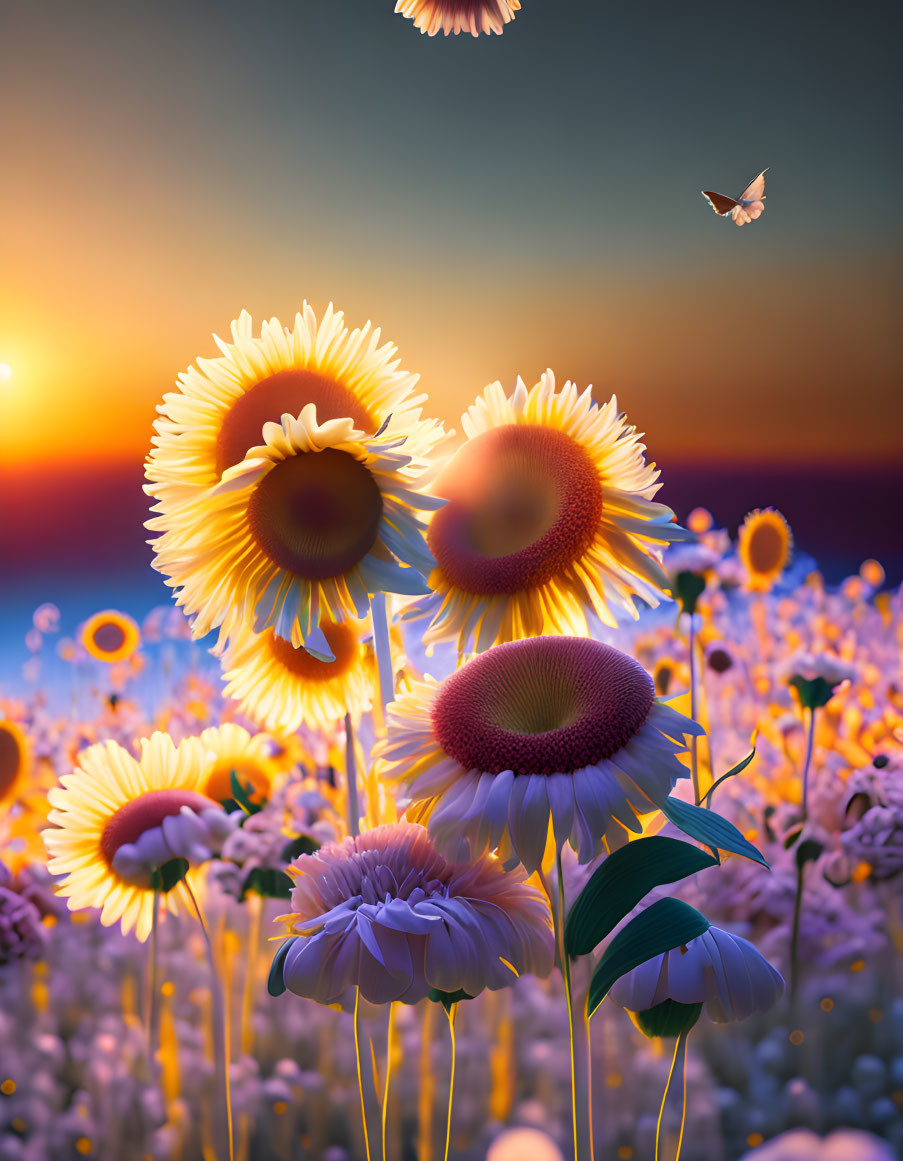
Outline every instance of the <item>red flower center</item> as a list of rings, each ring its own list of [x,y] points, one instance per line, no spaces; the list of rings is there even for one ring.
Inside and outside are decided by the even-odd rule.
[[[217,441],[216,456],[218,474],[243,460],[248,450],[263,443],[262,428],[266,422],[279,422],[285,412],[297,417],[306,404],[316,404],[318,423],[322,424],[328,420],[350,417],[358,428],[372,434],[376,429],[374,422],[353,392],[342,384],[315,371],[304,369],[289,369],[277,373],[255,384],[234,402],[224,417]]]
[[[448,583],[465,592],[482,595],[511,594],[546,584],[582,556],[592,542],[602,512],[603,498],[598,472],[587,452],[564,432],[537,426],[507,425],[477,436],[459,450],[437,484],[437,492],[450,501],[433,516],[428,535],[429,546]]]
[[[382,516],[383,502],[378,486],[366,466],[346,452],[328,447],[325,451],[301,453],[279,463],[264,476],[252,494],[248,510],[250,530],[262,551],[276,564],[303,578],[315,580],[338,576],[358,564],[374,545]]]
[[[635,660],[606,644],[577,638],[539,637],[498,646],[466,664],[442,684],[432,707],[433,726],[441,748],[465,769],[496,774],[509,769],[524,776],[570,773],[612,757],[640,730],[654,702],[654,686],[649,676]]]
[[[215,805],[210,799],[196,792],[177,789],[150,790],[132,800],[115,812],[105,825],[100,841],[101,853],[110,867],[117,850],[124,845],[134,843],[146,832],[160,825],[165,818],[179,814],[183,805],[197,812]]]

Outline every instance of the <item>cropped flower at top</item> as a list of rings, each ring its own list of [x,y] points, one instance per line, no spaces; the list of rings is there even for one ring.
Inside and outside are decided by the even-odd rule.
[[[436,851],[423,828],[403,822],[379,827],[297,859],[288,870],[297,880],[291,896],[292,913],[283,917],[294,939],[276,955],[285,988],[324,1004],[348,1003],[355,986],[366,1000],[376,1004],[399,1000],[414,1004],[436,989],[453,994],[461,989],[470,996],[511,985],[518,974],[548,975],[554,954],[550,912],[544,896],[524,882],[523,872],[506,873],[495,859],[486,857],[467,865],[454,865]]]
[[[369,437],[348,418],[320,421],[315,404],[307,404],[296,418],[284,413],[280,423],[264,423],[262,445],[251,448],[240,462],[224,470],[221,481],[172,512],[150,521],[147,527],[160,531],[155,565],[178,592],[177,601],[192,618],[196,637],[220,627],[219,649],[227,636],[251,621],[257,633],[270,628],[280,637],[329,661],[334,658],[319,622],[366,616],[371,595],[381,591],[418,595],[428,591],[423,575],[433,567],[416,510],[441,507],[442,501],[419,494],[411,456],[400,450],[406,439],[381,432]]]
[[[639,817],[660,807],[678,779],[688,774],[676,755],[686,749],[685,736],[703,733],[697,724],[656,700],[651,678],[636,661],[605,643],[573,637],[539,637],[500,646],[470,661],[440,684],[428,678],[389,706],[387,738],[379,750],[382,776],[411,799],[410,817],[425,823],[440,850],[455,858],[473,857],[496,848],[507,867],[521,862],[530,873],[540,868],[551,825],[557,850],[569,841],[583,863],[626,840],[627,831],[641,832]]]
[[[72,910],[88,907],[101,908],[101,923],[109,926],[121,920],[123,934],[134,928],[140,941],[146,939],[152,928],[154,899],[153,873],[173,859],[183,858],[194,864],[205,860],[220,847],[235,824],[220,806],[201,792],[206,767],[201,739],[189,738],[176,747],[168,735],[156,732],[150,739],[142,739],[142,754],[138,761],[112,740],[94,745],[79,754],[79,767],[48,792],[50,827],[43,832],[51,873],[65,875],[57,889]],[[162,896],[169,910],[175,910],[182,894],[182,883]]]
[[[513,20],[516,12],[520,10],[520,0],[397,0],[395,11],[413,20],[415,27],[423,34],[433,36],[442,31],[443,35],[466,33],[476,36],[493,33],[501,34],[505,24]]]
[[[694,538],[674,522],[672,510],[651,500],[659,488],[655,466],[646,464],[637,432],[619,412],[616,398],[597,406],[588,387],[581,395],[571,381],[556,390],[554,374],[548,370],[529,392],[520,379],[510,398],[498,382],[488,387],[462,419],[468,439],[441,472],[434,491],[449,501],[431,519],[427,540],[437,565],[429,580],[434,593],[413,610],[433,618],[423,639],[428,643],[455,638],[459,651],[482,651],[496,643],[549,633],[589,635],[587,617],[595,616],[614,627],[616,609],[638,617],[635,597],[655,606],[670,586],[661,562],[663,548],[670,542]]]

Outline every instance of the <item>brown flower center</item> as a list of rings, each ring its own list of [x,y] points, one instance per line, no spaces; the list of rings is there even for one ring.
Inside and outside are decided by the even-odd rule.
[[[0,801],[4,798],[11,788],[19,772],[22,757],[19,742],[13,733],[2,724],[0,724]]]
[[[105,653],[113,653],[120,649],[125,641],[125,633],[119,624],[108,622],[98,626],[93,633],[93,642],[98,650]]]
[[[459,450],[437,484],[436,491],[450,501],[433,516],[428,535],[429,545],[448,582],[465,592],[484,595],[508,594],[545,584],[582,556],[593,540],[602,511],[603,497],[597,469],[584,449],[564,432],[537,426],[506,425],[473,438]]]
[[[236,400],[224,417],[217,441],[216,458],[218,474],[243,460],[248,450],[263,443],[262,428],[266,422],[278,422],[285,412],[297,417],[306,404],[316,404],[318,424],[329,420],[347,417],[354,419],[355,426],[371,434],[376,430],[376,424],[352,391],[340,383],[315,371],[304,369],[290,369],[279,372],[257,383]]]
[[[321,623],[320,627],[335,657],[333,662],[321,661],[303,648],[295,648],[290,641],[279,637],[269,630],[269,643],[273,657],[297,678],[315,683],[324,682],[344,675],[353,665],[359,654],[359,645],[356,632],[345,623]]]
[[[100,841],[101,851],[106,862],[111,866],[116,853],[123,845],[134,843],[146,832],[160,825],[165,818],[179,814],[183,805],[197,812],[215,805],[211,799],[195,792],[177,789],[150,790],[127,803],[114,813],[105,825]]]
[[[306,579],[315,580],[338,576],[358,564],[374,545],[382,516],[383,500],[377,484],[365,465],[346,452],[330,448],[320,452],[301,453],[276,465],[261,481],[252,494],[248,511],[250,529],[260,548],[275,564]]]
[[[755,528],[749,540],[748,551],[750,566],[753,571],[766,574],[774,571],[780,567],[783,561],[785,552],[785,537],[781,529],[770,523],[762,523]]]

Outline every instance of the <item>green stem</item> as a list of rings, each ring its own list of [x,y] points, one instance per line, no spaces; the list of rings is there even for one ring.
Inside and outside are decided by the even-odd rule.
[[[557,941],[561,963],[568,1017],[571,1078],[571,1103],[574,1157],[575,1161],[592,1161],[593,1153],[591,1080],[588,1028],[585,1007],[580,1020],[581,1033],[579,1051],[575,1034],[574,1007],[569,959],[564,946],[565,907],[564,882],[560,848],[556,856],[556,867],[558,882],[558,908],[554,915]]]
[[[800,978],[799,945],[801,929],[801,920],[805,870],[806,862],[798,863],[797,869],[791,942],[790,965],[790,986],[789,990],[791,1005],[791,1012],[795,1014]]]
[[[808,783],[814,745],[815,721],[815,708],[809,708],[809,726],[807,734],[807,743],[802,774],[802,822],[806,823],[808,816]]]
[[[458,1004],[453,1002],[446,1010],[449,1027],[451,1043],[451,1058],[445,1142],[444,1155],[444,1161],[448,1161],[450,1149],[453,1101],[456,1064],[456,1049],[455,1020]]]
[[[153,911],[149,950],[149,974],[146,1021],[148,1041],[148,1059],[153,1074],[157,1049],[159,1045],[159,1014],[160,1010],[158,980],[158,936],[160,892],[155,890],[153,896]]]
[[[676,1152],[674,1161],[679,1161],[685,1127],[687,1102],[687,1076],[686,1061],[689,1029],[681,1032],[676,1041],[674,1052],[662,1099],[656,1132],[654,1161],[661,1161],[660,1147],[661,1143],[661,1131],[667,1099],[677,1063],[682,1051],[681,1068],[682,1100],[682,1114]]]

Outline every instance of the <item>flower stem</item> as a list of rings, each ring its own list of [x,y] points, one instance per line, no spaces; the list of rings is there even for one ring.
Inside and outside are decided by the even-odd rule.
[[[449,1027],[451,1043],[451,1059],[445,1139],[444,1161],[448,1161],[450,1147],[453,1099],[456,1063],[456,1049],[455,1020],[458,1004],[453,1002],[446,1010]]]
[[[679,1057],[681,1058],[682,1105],[682,1113],[675,1160],[679,1161],[683,1138],[686,1118],[687,1097],[686,1076],[686,1061],[689,1029],[681,1032],[676,1041],[671,1064],[662,1099],[656,1132],[655,1151],[655,1161],[661,1161],[660,1145],[661,1131],[667,1099],[675,1070]]]
[[[815,708],[809,708],[809,726],[807,734],[807,742],[802,774],[802,822],[806,823],[808,816],[808,783],[814,745],[815,721]]]
[[[799,945],[801,929],[801,921],[805,870],[806,862],[797,865],[796,883],[791,941],[790,962],[790,984],[789,993],[791,1005],[791,1012],[795,1013],[800,979]]]
[[[385,593],[377,593],[370,600],[371,623],[379,677],[380,694],[384,712],[387,705],[394,700],[394,674],[389,631]]]
[[[435,1092],[435,1075],[432,1065],[432,1051],[434,1015],[438,1006],[431,1002],[426,1005],[424,1013],[419,1069],[420,1073],[420,1084],[418,1104],[418,1142],[417,1153],[418,1161],[433,1161],[433,1103]]]
[[[153,1074],[157,1049],[159,1045],[159,1020],[160,1016],[159,993],[157,978],[158,974],[158,933],[160,892],[155,890],[153,896],[153,911],[149,950],[149,964],[146,1026],[148,1039],[148,1060]]]
[[[227,1144],[227,1154],[230,1161],[234,1161],[234,1146],[230,1080],[229,1075],[229,1056],[225,1009],[225,999],[222,985],[216,965],[213,945],[208,927],[197,899],[186,878],[183,883],[202,931],[206,946],[211,980],[210,985],[211,993],[215,1067],[224,1097]]]
[[[560,848],[556,856],[556,867],[558,882],[558,908],[555,914],[556,938],[558,945],[565,991],[568,1018],[571,1077],[571,1103],[574,1156],[575,1161],[592,1161],[593,1154],[591,1070],[589,1045],[588,1022],[585,1007],[581,1013],[579,1047],[575,1033],[574,1007],[569,959],[564,946],[565,907],[564,883],[561,854]]]
[[[690,702],[690,716],[695,722],[697,713],[696,639],[695,634],[695,614],[689,613],[688,646],[689,652]],[[698,770],[698,737],[693,733],[690,742],[691,773],[695,805],[700,806],[700,792]]]
[[[387,1157],[386,1148],[387,1126],[389,1103],[389,1087],[392,1068],[393,1046],[393,1040],[395,1029],[395,1022],[396,1006],[393,1002],[389,1006],[387,1029],[386,1062],[382,1099],[381,1128],[381,1136],[383,1157]]]
[[[363,1019],[360,1009],[361,996],[359,987],[356,991],[354,1014],[354,1033],[358,1081],[365,1148],[366,1161],[384,1161],[382,1109],[378,1093],[375,1060],[375,1052],[372,1031],[362,1027]]]
[[[346,713],[344,722],[346,742],[345,751],[346,779],[346,808],[348,832],[350,836],[354,837],[360,834],[360,808],[358,792],[357,767],[354,744],[354,735],[350,712]]]

